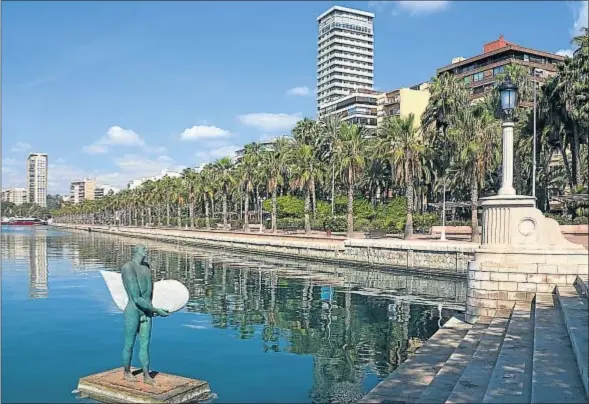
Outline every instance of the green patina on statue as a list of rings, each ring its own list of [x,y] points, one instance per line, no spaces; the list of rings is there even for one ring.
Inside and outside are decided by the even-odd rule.
[[[164,317],[168,316],[170,312],[152,306],[153,286],[152,275],[147,258],[147,247],[139,243],[133,250],[133,259],[122,267],[122,276],[123,284],[129,298],[128,303],[124,311],[124,343],[123,356],[124,378],[129,381],[138,381],[131,373],[131,362],[135,340],[139,335],[139,358],[143,373],[144,382],[153,385],[155,380],[149,375],[149,347],[151,336],[152,318],[158,315]]]

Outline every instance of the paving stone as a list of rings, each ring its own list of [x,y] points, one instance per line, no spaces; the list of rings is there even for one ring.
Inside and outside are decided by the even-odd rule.
[[[570,286],[558,286],[557,291],[558,301],[560,305],[569,337],[575,357],[582,383],[586,393],[588,390],[588,377],[589,357],[588,352],[589,338],[588,334],[589,330],[589,309],[587,299],[579,295],[574,287]]]
[[[482,402],[497,359],[509,319],[495,317],[487,329],[473,356],[471,361],[463,372],[460,378],[445,403],[473,403]]]
[[[550,294],[540,294],[536,295],[532,384],[531,403],[587,403],[587,397],[584,390],[575,361],[575,357],[558,301]]]
[[[451,355],[472,326],[453,317],[420,348],[390,375],[373,389],[360,401],[361,403],[412,402],[420,395],[424,388],[428,385]]]
[[[469,363],[489,324],[479,322],[470,329],[467,334],[453,353],[431,382],[420,395],[416,402],[420,403],[444,403],[452,391],[456,383]]]
[[[531,395],[531,385],[533,341],[534,326],[529,307],[525,308],[525,304],[519,304],[515,309],[512,314],[502,346],[486,392],[482,403],[529,403]]]

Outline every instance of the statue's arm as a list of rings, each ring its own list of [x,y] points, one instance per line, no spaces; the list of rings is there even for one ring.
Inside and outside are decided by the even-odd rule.
[[[148,300],[141,296],[140,289],[137,280],[136,275],[133,270],[133,269],[125,265],[122,270],[122,278],[124,286],[130,300],[131,300],[141,309],[152,313],[157,312],[157,309],[152,306]]]

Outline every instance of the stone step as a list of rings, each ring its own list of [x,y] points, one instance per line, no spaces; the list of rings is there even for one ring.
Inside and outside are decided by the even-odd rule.
[[[534,325],[530,303],[521,302],[516,304],[511,317],[499,355],[482,403],[530,403],[531,393],[531,384]]]
[[[484,397],[500,351],[501,346],[509,320],[508,318],[494,317],[491,323],[487,329],[472,358],[472,359],[463,372],[445,403],[481,403]]]
[[[428,386],[434,377],[451,355],[472,326],[452,316],[430,339],[391,374],[366,395],[362,398],[361,403],[374,403],[399,402],[412,403],[418,398],[424,388]]]
[[[531,403],[588,403],[575,361],[575,357],[558,301],[552,294],[544,294],[536,293],[534,314],[535,322]]]
[[[558,286],[557,291],[558,301],[561,308],[565,324],[575,357],[576,362],[586,395],[588,392],[589,343],[589,305],[587,299],[579,295],[574,287],[570,286]]]
[[[491,320],[490,318],[480,318],[478,322],[472,327],[446,362],[436,375],[432,381],[424,390],[416,401],[416,403],[423,404],[443,404],[447,399],[465,369],[471,360],[474,353],[486,331]]]

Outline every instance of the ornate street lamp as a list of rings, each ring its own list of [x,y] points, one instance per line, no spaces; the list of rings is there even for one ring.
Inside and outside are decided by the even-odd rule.
[[[513,129],[514,127],[513,116],[518,100],[518,87],[511,80],[508,74],[499,88],[501,107],[504,116],[504,120],[502,124],[502,138],[503,142],[502,153],[502,185],[498,192],[499,195],[516,195],[513,185]]]
[[[517,106],[518,98],[518,89],[517,85],[513,83],[509,75],[507,75],[503,83],[499,87],[501,106],[506,120],[510,120],[513,116],[513,112]]]

